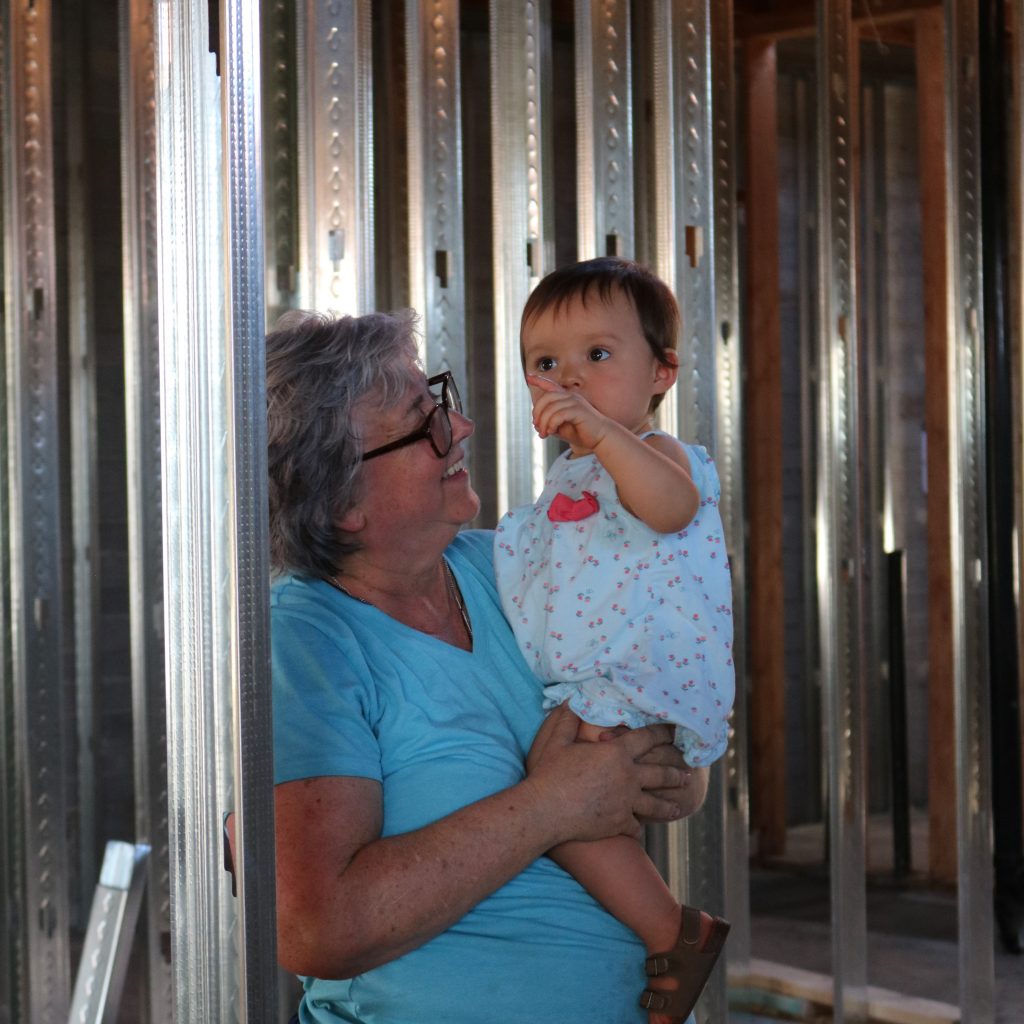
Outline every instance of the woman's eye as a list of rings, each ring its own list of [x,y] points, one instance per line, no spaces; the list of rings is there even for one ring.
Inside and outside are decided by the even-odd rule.
[[[555,365],[554,359],[550,357],[542,357],[537,360],[537,369],[543,371],[549,371],[553,369]]]
[[[598,347],[591,350],[589,356],[590,361],[597,362],[607,360],[610,356],[610,352],[606,349]]]

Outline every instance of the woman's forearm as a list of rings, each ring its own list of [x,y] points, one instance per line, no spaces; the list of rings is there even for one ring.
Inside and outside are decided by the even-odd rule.
[[[341,978],[356,975],[407,953],[441,933],[558,841],[543,802],[526,782],[469,806],[417,831],[368,841],[347,862],[322,871],[319,891],[311,891],[308,878],[297,892],[293,884],[279,895],[279,953],[282,964],[292,972],[324,978]]]
[[[324,978],[352,976],[396,958],[436,936],[554,845],[572,839],[595,839],[620,833],[637,834],[639,816],[667,820],[679,816],[679,806],[656,795],[656,790],[672,790],[681,781],[678,767],[638,763],[651,747],[664,742],[663,727],[637,730],[606,744],[576,744],[574,717],[555,713],[545,725],[543,749],[523,781],[414,832],[381,838],[381,784],[368,779],[322,778],[284,784],[276,788],[279,958],[288,970]]]

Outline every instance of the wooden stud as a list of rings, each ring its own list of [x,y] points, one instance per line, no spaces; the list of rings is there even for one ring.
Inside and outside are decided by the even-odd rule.
[[[779,266],[777,61],[775,42],[754,39],[744,45],[745,122],[747,165],[747,379],[745,384],[747,491],[749,514],[749,667],[751,682],[751,822],[759,857],[779,856],[784,852],[786,823],[785,756],[784,598],[782,544],[782,398]]]

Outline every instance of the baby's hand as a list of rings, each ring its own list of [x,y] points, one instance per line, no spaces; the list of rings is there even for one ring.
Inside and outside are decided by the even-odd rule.
[[[541,439],[555,434],[574,447],[591,451],[596,448],[608,433],[611,421],[596,409],[577,391],[567,390],[553,380],[534,373],[527,373],[526,377],[533,401],[533,423]]]

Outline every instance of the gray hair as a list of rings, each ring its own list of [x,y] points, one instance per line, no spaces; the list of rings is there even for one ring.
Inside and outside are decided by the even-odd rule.
[[[416,359],[415,314],[410,310],[345,318],[298,310],[285,313],[266,337],[266,367],[271,566],[277,572],[329,580],[345,557],[360,547],[338,529],[338,520],[353,507],[358,495],[364,443],[353,418],[358,404],[371,396],[378,407],[385,408],[399,401],[409,385],[409,359]]]

